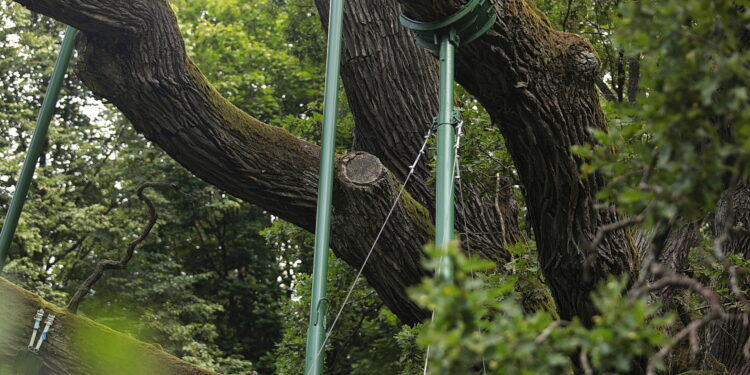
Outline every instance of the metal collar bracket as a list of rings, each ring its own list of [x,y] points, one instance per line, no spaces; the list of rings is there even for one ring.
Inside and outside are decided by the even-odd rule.
[[[439,126],[444,125],[451,125],[455,127],[461,122],[461,113],[459,109],[455,108],[454,108],[451,113],[451,122],[449,123],[439,123],[438,116],[433,117],[432,126],[433,131],[437,131]]]
[[[400,19],[401,24],[415,32],[418,44],[423,47],[437,52],[440,48],[441,38],[447,35],[455,46],[468,44],[487,32],[494,23],[497,17],[494,7],[489,0],[471,0],[455,13],[441,20],[430,22],[424,22],[413,20],[401,14]]]

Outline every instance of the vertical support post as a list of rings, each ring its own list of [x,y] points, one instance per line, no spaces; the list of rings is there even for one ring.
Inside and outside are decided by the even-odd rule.
[[[438,249],[445,249],[454,237],[454,163],[455,126],[454,111],[454,58],[456,46],[455,41],[455,34],[452,30],[440,36],[440,71],[439,114],[437,120],[437,132],[436,221],[436,231],[435,244]],[[438,273],[441,276],[449,279],[453,277],[452,266],[448,257],[442,257]]]
[[[312,293],[309,324],[307,337],[305,374],[322,375],[325,355],[323,346],[325,341],[327,304],[326,294],[331,213],[335,144],[336,118],[343,23],[343,14],[344,0],[331,0],[330,5],[326,70],[323,115],[323,124],[318,192],[312,288]]]
[[[69,26],[66,31],[45,95],[32,138],[16,186],[0,235],[0,272],[4,266],[9,248],[21,214],[39,157],[41,153],[54,112],[64,76],[67,70],[73,50],[75,37],[77,30]]]

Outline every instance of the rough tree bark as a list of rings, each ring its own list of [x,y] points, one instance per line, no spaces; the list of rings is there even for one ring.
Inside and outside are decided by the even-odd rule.
[[[308,230],[313,230],[314,222],[319,150],[317,146],[302,141],[280,128],[265,124],[238,109],[221,97],[187,57],[174,14],[166,1],[141,2],[121,4],[104,1],[22,1],[33,10],[44,12],[80,29],[82,34],[77,44],[79,59],[75,69],[85,84],[96,94],[109,99],[127,116],[138,130],[198,176],[236,196],[259,205],[273,214],[290,221]],[[382,209],[392,202],[400,186],[393,174],[380,166],[379,160],[359,163],[366,155],[358,153],[337,159],[336,196],[334,210],[333,246],[339,256],[352,264],[360,262],[374,237],[370,228],[383,221],[386,211]],[[433,230],[428,212],[406,193],[397,208],[377,251],[365,275],[391,309],[405,322],[414,323],[427,315],[407,297],[404,285],[412,285],[427,274],[420,262],[422,245],[430,240]],[[350,180],[350,175],[358,175],[357,167],[376,171],[372,180],[366,183]],[[116,23],[101,14],[111,13],[136,13],[128,17],[121,14]],[[400,272],[394,274],[394,265]]]
[[[593,198],[604,182],[597,174],[582,179],[577,172],[581,161],[571,153],[570,146],[592,141],[587,128],[606,128],[594,85],[599,64],[591,46],[578,36],[553,31],[543,16],[524,0],[495,2],[499,18],[488,34],[458,52],[457,80],[480,100],[503,133],[522,181],[538,246],[542,268],[563,320],[578,316],[588,323],[596,311],[588,296],[596,283],[608,275],[632,272],[635,256],[632,241],[624,230],[609,233],[596,249],[586,250],[598,227],[618,220],[613,209],[596,209]],[[112,101],[132,122],[136,128],[200,178],[309,230],[313,229],[318,148],[242,112],[222,98],[187,57],[173,12],[165,1],[57,0],[16,0],[20,3],[79,28],[83,32],[78,42],[79,60],[75,69],[91,91]],[[401,69],[389,73],[403,77],[434,69],[434,63],[416,49],[394,17],[399,11],[395,3],[359,0],[349,2],[347,13],[350,34],[360,34],[353,28],[381,27],[368,19],[379,19],[389,23],[379,34],[371,35],[379,44],[352,36],[345,41],[347,58],[343,76],[357,114],[357,146],[375,153],[354,152],[338,159],[335,186],[333,248],[337,255],[353,266],[360,265],[387,208],[400,187],[397,176],[405,174],[403,155],[389,152],[400,133],[380,138],[370,134],[387,128],[389,121],[413,124],[407,129],[425,129],[421,119],[435,111],[407,111],[407,107],[418,103],[434,110],[434,105],[416,99],[434,92],[434,78],[421,73],[409,90],[398,90],[399,95],[412,95],[413,99],[394,104],[363,94],[383,81],[350,82],[359,79],[358,74],[373,74],[372,61],[399,65]],[[416,184],[411,195],[404,195],[364,275],[385,302],[404,322],[414,323],[426,314],[407,298],[404,288],[427,274],[420,264],[421,246],[432,238],[431,214],[420,201],[429,202],[430,194]],[[402,1],[403,9],[413,18],[431,20],[453,13],[461,1]],[[394,117],[376,117],[368,124],[363,121],[372,113],[382,113],[386,105]],[[485,225],[497,231],[497,215]],[[500,245],[487,252],[503,255]],[[404,89],[395,81],[385,88]],[[400,48],[413,50],[407,54],[396,54]],[[503,239],[489,239],[489,243],[502,244]],[[403,148],[415,148],[414,139]],[[361,106],[376,106],[368,111]],[[373,91],[394,95],[381,89]]]
[[[32,331],[34,315],[39,308],[43,308],[47,314],[55,315],[56,319],[40,351],[46,367],[45,374],[112,374],[116,375],[137,374],[192,375],[219,375],[214,372],[198,368],[164,352],[159,346],[137,341],[126,335],[114,331],[104,326],[55,306],[1,278],[0,279],[0,356],[0,363],[11,363],[18,350],[25,349]]]
[[[392,0],[372,0],[368,1],[347,1],[346,5],[342,68],[342,77],[351,109],[356,121],[353,149],[373,154],[403,182],[438,109],[439,78],[434,58],[424,49],[417,47],[415,39],[398,21],[402,8]],[[503,249],[504,245],[517,242],[521,237],[515,214],[515,204],[512,195],[503,195],[502,204],[508,209],[494,210],[494,189],[488,189],[475,183],[464,183],[464,201],[456,201],[457,232],[469,232],[461,238],[474,251],[489,259],[500,261],[508,261],[511,255]],[[434,216],[434,188],[425,183],[431,173],[426,164],[420,163],[406,190]],[[323,23],[327,28],[329,8],[327,0],[315,0]]]
[[[597,312],[588,296],[596,283],[611,274],[633,273],[636,268],[636,250],[628,233],[624,230],[610,232],[595,250],[585,250],[599,227],[618,221],[615,209],[596,209],[595,194],[604,184],[602,177],[594,174],[582,179],[579,174],[580,159],[572,154],[570,146],[593,141],[588,128],[607,129],[595,87],[599,65],[598,59],[591,45],[578,36],[552,30],[546,18],[527,1],[522,0],[494,1],[499,18],[488,33],[473,43],[458,50],[456,79],[482,103],[501,130],[524,187],[530,220],[536,236],[540,262],[548,285],[553,293],[561,318],[569,319],[576,315],[586,322]],[[433,20],[448,15],[460,6],[463,1],[400,0],[406,12],[414,19]]]
[[[721,250],[723,254],[740,254],[746,259],[750,259],[750,204],[750,185],[742,184],[727,190],[717,206],[714,222],[714,230],[716,237],[725,237],[721,244]],[[724,319],[710,323],[706,329],[705,335],[707,351],[716,360],[724,364],[730,374],[745,375],[750,374],[750,347],[745,347],[750,341],[750,323],[742,319]],[[734,280],[743,291],[750,289],[750,280],[746,274],[740,273]],[[748,296],[740,292],[746,301]],[[731,286],[721,285],[731,288]]]

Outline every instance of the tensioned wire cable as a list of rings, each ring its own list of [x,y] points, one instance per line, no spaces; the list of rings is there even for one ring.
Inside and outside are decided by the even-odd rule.
[[[419,151],[413,164],[409,166],[410,170],[403,183],[384,221],[377,234],[375,239],[368,252],[362,265],[358,271],[354,280],[351,285],[343,302],[327,332],[323,342],[315,357],[316,362],[325,349],[326,344],[332,333],[334,328],[351,296],[355,287],[375,248],[389,220],[397,205],[421,158],[425,151],[432,132],[432,127],[430,127],[425,135],[423,143]],[[312,372],[312,368],[307,371],[308,375]]]
[[[457,126],[456,133],[456,140],[454,148],[454,166],[453,173],[456,180],[458,180],[458,185],[460,204],[463,213],[464,205],[463,182],[461,177],[459,153],[461,137],[463,136],[463,121],[460,121]],[[458,233],[466,235],[466,241],[467,251],[471,259],[472,256],[471,243],[468,238],[469,233],[467,229],[465,218],[463,219],[463,232]],[[429,360],[430,347],[428,346],[425,356],[425,361],[423,375],[427,375],[427,372]],[[482,360],[483,373],[486,374],[486,364],[484,358]],[[431,320],[434,321],[435,312],[433,310]],[[474,272],[470,275],[474,278]]]
[[[458,156],[459,148],[459,143],[461,135],[460,133],[462,129],[461,127],[458,128],[459,134],[455,149],[455,177],[458,181],[458,185],[460,205],[462,212],[463,212],[465,208],[464,204],[463,183],[463,179],[461,178],[460,165],[460,160]],[[473,256],[471,246],[471,242],[469,239],[469,233],[467,229],[466,220],[464,215],[463,224],[463,233],[466,237],[466,242],[467,250],[470,260]],[[483,356],[482,363],[483,375],[487,374],[486,366],[486,362]],[[475,274],[472,270],[471,275],[472,280],[476,279],[475,278]],[[504,243],[504,239],[502,237],[500,241]]]
[[[458,166],[459,157],[458,153],[459,151],[461,138],[463,134],[463,120],[460,120],[456,126],[456,140],[454,144],[454,161],[452,173],[455,179],[459,180],[459,189],[462,194],[460,174],[460,170]],[[424,364],[423,375],[427,375],[428,365],[429,361],[430,347],[428,344],[425,354],[425,359]],[[431,322],[434,322],[435,312],[433,309],[431,317]],[[461,194],[461,196],[462,202],[464,201]],[[464,222],[464,227],[465,225],[465,219]],[[470,253],[470,247],[469,250]]]

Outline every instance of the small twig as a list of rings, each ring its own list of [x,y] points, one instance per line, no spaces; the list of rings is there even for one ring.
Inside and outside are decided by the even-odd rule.
[[[650,285],[633,290],[629,293],[632,300],[636,299],[646,293],[661,289],[668,286],[674,286],[690,290],[702,296],[710,306],[710,311],[720,311],[723,315],[724,310],[719,298],[712,290],[701,283],[691,278],[679,274],[654,261],[651,268],[652,274],[659,278]]]
[[[656,375],[654,361],[655,357],[660,359],[665,357],[673,350],[676,345],[684,339],[689,336],[697,338],[697,331],[707,324],[714,320],[721,318],[724,314],[720,312],[716,312],[712,310],[712,311],[701,319],[693,321],[675,335],[673,343],[664,347],[649,361],[646,372],[646,375]],[[691,350],[696,351],[697,349],[697,341],[695,344],[691,343]]]
[[[637,215],[612,223],[599,227],[592,242],[590,243],[589,247],[592,253],[595,253],[596,248],[600,245],[607,233],[625,228],[634,225],[642,223],[645,219],[648,212],[654,203],[652,200],[642,212]],[[644,172],[640,181],[640,184],[642,188],[651,177],[652,174],[655,167],[655,162],[657,150],[656,148],[653,152],[652,160],[648,167]]]
[[[596,85],[600,90],[605,99],[610,102],[617,102],[617,99],[615,95],[609,86],[601,79],[594,80]]]
[[[556,320],[544,329],[535,339],[535,344],[538,345],[542,344],[550,335],[557,328],[562,326],[566,326],[570,322],[562,320]]]
[[[655,169],[658,158],[659,148],[657,147],[653,149],[651,155],[651,159],[649,164],[646,170],[645,170],[639,183],[639,187],[645,191],[649,191],[647,183],[652,176]]]
[[[626,228],[630,226],[642,223],[645,219],[646,215],[646,210],[637,215],[609,224],[599,227],[592,242],[590,243],[589,247],[593,252],[599,246],[604,239],[605,235],[610,232]]]
[[[75,314],[82,300],[90,291],[93,286],[102,276],[105,270],[114,269],[124,269],[133,256],[136,246],[143,242],[153,228],[157,220],[158,216],[154,205],[150,198],[146,197],[143,191],[147,188],[160,188],[167,187],[177,189],[177,185],[166,183],[146,182],[139,186],[135,194],[146,204],[149,212],[149,218],[147,223],[140,235],[128,244],[126,252],[119,261],[109,260],[102,260],[97,263],[93,272],[82,284],[71,299],[65,309]]]
[[[724,310],[719,298],[712,290],[701,283],[695,280],[677,273],[669,269],[658,263],[654,262],[652,265],[652,274],[656,276],[662,276],[656,281],[649,286],[632,290],[629,294],[631,299],[635,299],[646,293],[664,288],[668,286],[672,286],[684,288],[692,291],[700,295],[707,301],[710,306],[710,310],[703,318],[693,321],[688,324],[674,336],[674,341],[670,344],[663,347],[650,359],[646,371],[646,375],[655,375],[655,367],[654,363],[656,359],[662,359],[672,352],[675,346],[684,339],[688,338],[692,352],[697,352],[699,349],[698,336],[698,331],[708,323],[717,319],[729,317]]]
[[[638,93],[638,89],[640,78],[640,54],[638,54],[629,58],[628,69],[628,85],[627,92],[628,102],[633,103],[637,100]]]
[[[593,375],[594,373],[589,363],[588,358],[586,351],[582,350],[581,349],[579,356],[579,358],[580,364],[585,375]]]
[[[607,233],[614,231],[623,229],[633,225],[639,224],[645,220],[646,212],[650,209],[651,205],[651,204],[642,212],[638,215],[621,220],[616,222],[601,226],[598,228],[593,240],[587,244],[584,241],[583,249],[587,254],[584,262],[583,275],[584,279],[588,279],[590,270],[596,259],[598,254],[597,249],[604,239]]]
[[[572,9],[572,4],[573,0],[568,0],[568,2],[566,12],[562,23],[562,27],[563,31],[567,32],[568,31],[567,27],[567,23]]]

